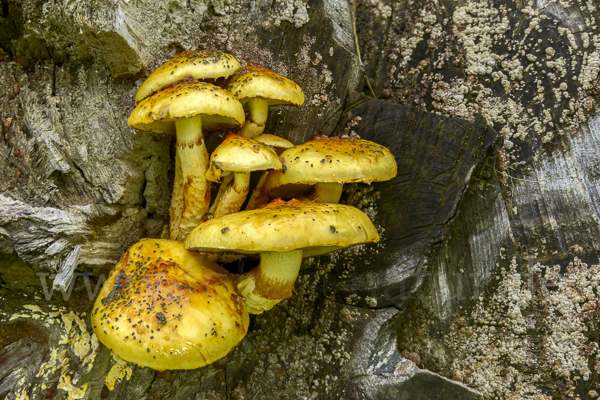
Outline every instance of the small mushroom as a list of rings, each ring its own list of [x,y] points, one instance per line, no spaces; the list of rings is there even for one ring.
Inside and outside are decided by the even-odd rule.
[[[379,241],[379,234],[369,218],[359,209],[347,205],[277,200],[259,209],[230,214],[204,222],[192,231],[185,242],[186,248],[202,252],[253,254],[260,254],[260,265],[238,278],[237,288],[244,297],[249,313],[259,314],[271,308],[281,300],[292,296],[294,284],[297,278],[302,258],[322,254],[352,245]]]
[[[280,198],[289,199],[304,194],[308,200],[327,203],[338,203],[342,193],[343,183],[350,182],[364,182],[383,181],[391,179],[397,175],[397,165],[395,159],[388,149],[378,144],[362,139],[317,137],[313,140],[284,151],[281,155],[286,167],[284,171],[270,171],[264,185],[264,190],[270,198]]]
[[[254,209],[268,203],[269,199],[264,190],[264,184],[269,171],[263,171],[249,198],[246,208],[248,210]],[[269,134],[262,134],[253,138],[257,141],[272,147],[279,156],[285,150],[294,146],[291,142],[275,135]]]
[[[247,333],[249,319],[245,305],[227,271],[203,257],[188,252],[180,242],[166,240],[144,239],[132,246],[122,257],[110,274],[95,302],[91,317],[93,330],[103,344],[124,360],[160,371],[171,369],[194,369],[211,363],[223,357],[237,345]]]
[[[301,88],[293,81],[257,64],[248,63],[248,65],[236,72],[226,87],[243,105],[248,114],[245,123],[238,132],[242,136],[253,138],[263,132],[267,119],[269,106],[282,105],[291,105],[299,107],[304,103],[304,94]]]
[[[203,133],[228,128],[236,128],[244,122],[244,112],[241,104],[226,90],[208,83],[184,80],[170,87],[164,89],[138,103],[128,119],[129,126],[138,129],[166,135],[176,135],[177,139],[176,179],[171,209],[171,223],[170,238],[183,241],[187,235],[204,217],[209,210],[210,196],[209,184],[206,180],[205,174],[208,167],[209,157],[204,142]],[[181,182],[182,186],[176,183]]]
[[[208,214],[210,218],[216,218],[223,215],[239,211],[246,198],[249,191],[250,172],[282,168],[282,164],[277,154],[273,148],[254,140],[230,132],[222,143],[217,147],[210,158],[210,167],[206,174],[206,178],[211,181],[217,182],[224,177],[217,196]]]
[[[279,156],[284,150],[285,150],[294,146],[292,142],[278,136],[270,134],[261,134],[253,138],[254,140],[269,146],[273,148]]]
[[[179,54],[152,72],[142,84],[138,90],[135,97],[135,103],[137,104],[144,99],[161,90],[167,86],[183,79],[187,77],[221,86],[220,83],[224,83],[227,78],[240,69],[240,64],[234,56],[217,50],[192,50],[183,52]]]

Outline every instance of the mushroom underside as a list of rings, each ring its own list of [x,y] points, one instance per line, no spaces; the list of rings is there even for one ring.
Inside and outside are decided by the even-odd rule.
[[[343,187],[343,183],[335,182],[318,182],[314,184],[287,184],[270,190],[269,197],[286,199],[299,198],[310,201],[321,203],[339,203],[342,193]]]

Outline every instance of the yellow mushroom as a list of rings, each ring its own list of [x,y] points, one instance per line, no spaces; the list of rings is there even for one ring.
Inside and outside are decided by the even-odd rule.
[[[249,191],[250,173],[254,171],[261,171],[282,168],[282,164],[277,154],[273,148],[254,140],[230,132],[221,144],[214,151],[210,159],[210,167],[206,174],[206,178],[210,181],[217,182],[224,178],[216,198],[208,213],[208,218],[217,218],[223,215],[239,211],[246,198]]]
[[[183,52],[179,54],[152,72],[142,84],[136,93],[135,100],[136,104],[144,99],[170,85],[187,77],[221,86],[220,83],[224,83],[225,79],[240,69],[241,66],[235,57],[230,54],[215,50],[192,50]]]
[[[297,278],[302,258],[324,254],[348,246],[379,241],[379,234],[370,219],[359,209],[346,205],[276,200],[261,208],[230,214],[204,222],[192,231],[185,242],[186,248],[200,252],[252,254],[259,254],[261,259],[259,266],[238,278],[237,286],[246,303],[249,313],[259,314],[271,308],[281,300],[292,296],[294,284]]]
[[[204,142],[203,132],[207,132],[240,126],[244,121],[244,112],[241,104],[226,90],[208,83],[184,80],[160,91],[138,103],[128,119],[129,126],[141,130],[168,135],[176,135],[177,139],[176,174],[174,190],[171,205],[171,217],[170,238],[183,241],[187,235],[197,224],[201,222],[208,211],[210,203],[210,187],[205,176],[208,167],[209,157]]]
[[[280,155],[286,166],[285,171],[270,171],[264,185],[264,191],[271,198],[280,198],[289,199],[303,195],[310,201],[329,203],[338,203],[342,193],[343,183],[352,182],[366,182],[383,181],[391,179],[397,175],[397,164],[394,157],[387,148],[376,143],[360,139],[349,139],[321,137],[317,137],[313,140],[286,150]]]
[[[207,131],[211,128],[205,119],[203,127],[196,118],[186,122],[179,113],[176,118],[182,118],[177,129],[180,133],[178,137],[177,153],[175,159],[175,176],[170,213],[170,238],[184,240],[187,234],[206,213],[210,199],[210,186],[203,178],[207,167],[208,155],[202,137],[202,130]],[[190,50],[179,54],[152,72],[139,88],[135,96],[136,108],[133,114],[137,111],[140,103],[147,98],[184,80],[189,82],[200,81],[222,86],[227,78],[240,69],[240,64],[232,55],[216,50]],[[175,132],[171,127],[164,129],[161,124],[145,121],[141,125],[150,123],[151,127],[140,127],[139,121],[129,121],[129,125],[134,128],[173,136]],[[156,113],[147,115],[157,120]],[[195,172],[198,168],[203,169],[199,175]],[[181,152],[187,153],[182,161]],[[228,124],[227,127],[235,127],[239,125]],[[163,114],[159,119],[166,119]],[[146,108],[142,111],[150,112]],[[244,122],[243,117],[240,123]],[[228,97],[233,97],[230,93]]]
[[[168,369],[194,369],[211,363],[223,357],[235,347],[247,333],[249,319],[245,305],[227,271],[216,264],[200,256],[188,252],[179,241],[144,239],[131,247],[122,257],[110,274],[95,302],[91,317],[92,328],[102,343],[124,360],[160,371]]]
[[[243,105],[248,114],[246,121],[237,133],[243,136],[253,138],[262,133],[265,127],[268,114],[268,107],[278,105],[291,105],[299,107],[304,103],[305,96],[301,88],[293,81],[257,64],[248,63],[248,65],[236,72],[226,87]]]

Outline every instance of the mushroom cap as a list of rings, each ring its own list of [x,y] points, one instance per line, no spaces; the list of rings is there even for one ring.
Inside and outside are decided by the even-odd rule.
[[[128,125],[133,128],[145,131],[174,136],[176,132],[175,123],[176,119],[192,117],[202,115],[202,131],[207,132],[228,128],[235,128],[244,123],[245,117],[242,105],[238,102],[230,92],[217,86],[203,82],[185,80],[177,83],[160,91],[138,103],[128,119]]]
[[[230,214],[204,222],[196,227],[190,234],[185,243],[186,248],[206,252],[235,252],[245,254],[267,252],[283,252],[300,249],[311,255],[321,254],[351,245],[379,241],[379,234],[370,219],[359,209],[346,205],[306,202],[276,200],[261,208]]]
[[[95,302],[91,318],[92,326],[100,341],[126,361],[158,370],[173,369],[192,369],[209,364],[226,355],[247,333],[249,318],[243,300],[224,269],[203,257],[189,253],[179,241],[144,239],[133,246],[125,253],[110,274]]]
[[[301,106],[304,102],[305,95],[300,86],[291,80],[276,73],[264,67],[249,62],[248,65],[235,73],[232,79],[226,87],[242,104],[253,98],[261,98],[268,101],[269,106],[278,105],[288,105]]]
[[[256,141],[260,142],[269,146],[273,147],[278,154],[284,150],[293,147],[294,145],[293,143],[285,139],[275,135],[269,134],[261,134],[253,138]]]
[[[214,80],[228,77],[241,68],[240,64],[234,56],[217,50],[192,50],[183,52],[179,54],[152,72],[142,84],[136,93],[135,100],[136,104],[145,98],[157,92],[166,86],[189,76],[199,80],[209,79]]]
[[[313,185],[320,182],[328,183],[335,182],[339,183],[384,181],[394,178],[397,173],[397,165],[394,157],[387,148],[376,143],[361,139],[317,137],[313,140],[283,151],[280,156],[284,161],[286,169],[281,171],[270,171],[265,183],[265,192],[272,197],[284,197],[289,189],[281,186],[292,184],[297,185]]]
[[[233,133],[229,133],[221,144],[215,149],[210,158],[210,167],[206,174],[207,179],[213,181],[219,181],[222,175],[227,172],[248,172],[271,169],[281,169],[283,166],[275,150],[269,146],[251,139]]]

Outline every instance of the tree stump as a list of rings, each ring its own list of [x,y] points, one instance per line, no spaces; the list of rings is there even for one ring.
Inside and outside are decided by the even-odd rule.
[[[598,71],[600,67],[597,2],[423,1],[346,1],[342,0],[141,2],[125,0],[36,2],[29,0],[3,0],[0,18],[0,349],[0,395],[10,399],[151,399],[311,399],[480,399],[596,398],[600,392],[598,350],[600,268],[598,262],[599,212],[597,122]],[[318,135],[357,136],[388,146],[398,161],[399,175],[390,182],[345,185],[342,201],[359,207],[373,219],[383,239],[378,243],[305,260],[296,287],[297,294],[266,313],[253,317],[248,335],[228,357],[196,370],[156,371],[126,363],[100,344],[90,328],[89,313],[103,279],[125,249],[143,237],[160,237],[167,222],[174,171],[172,140],[130,129],[126,124],[137,88],[151,71],[183,50],[212,48],[229,52],[241,61],[259,63],[297,82],[307,94],[303,108],[270,108],[266,131],[299,144]],[[225,132],[207,137],[209,150],[217,146]]]

